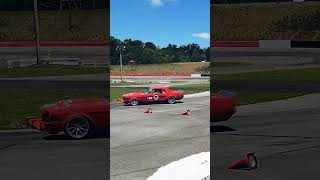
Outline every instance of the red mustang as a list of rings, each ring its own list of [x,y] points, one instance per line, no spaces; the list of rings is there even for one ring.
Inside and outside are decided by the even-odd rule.
[[[143,93],[139,92],[132,93],[126,94],[123,95],[122,99],[118,100],[124,104],[130,104],[134,106],[145,103],[165,103],[174,104],[177,100],[181,100],[184,96],[185,95],[181,92],[175,91],[170,90],[168,87],[163,87],[159,86],[161,87],[152,87],[147,91]]]
[[[50,134],[55,134],[61,132],[65,132],[65,134],[72,138],[76,139],[80,139],[85,138],[100,130],[106,131],[109,127],[109,123],[110,107],[108,100],[104,99],[75,99],[71,100],[66,100],[55,103],[42,106],[40,109],[42,115],[42,119],[38,119],[30,117],[26,118],[27,124],[34,128],[39,130],[48,132]]]
[[[211,96],[210,102],[211,114],[210,114],[211,116],[210,121],[213,122],[225,121],[231,118],[232,116],[236,111],[236,101],[234,96],[227,96],[219,95],[220,94]]]

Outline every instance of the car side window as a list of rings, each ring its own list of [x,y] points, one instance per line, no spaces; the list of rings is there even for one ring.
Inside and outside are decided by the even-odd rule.
[[[162,93],[162,89],[155,89],[155,93],[157,93],[161,94]]]

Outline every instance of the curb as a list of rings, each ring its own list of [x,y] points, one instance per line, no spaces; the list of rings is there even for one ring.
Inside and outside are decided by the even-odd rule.
[[[204,92],[189,94],[186,95],[183,97],[188,99],[189,98],[201,97],[205,97],[208,96],[209,98],[210,94],[210,91],[206,91]]]

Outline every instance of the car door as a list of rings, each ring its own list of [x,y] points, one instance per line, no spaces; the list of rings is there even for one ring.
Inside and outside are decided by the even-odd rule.
[[[164,89],[160,89],[156,95],[158,96],[158,101],[162,101],[160,102],[166,101],[167,97],[167,95]]]
[[[146,99],[146,102],[150,103],[154,102],[154,89],[150,90],[149,89],[149,93],[145,95]]]
[[[165,98],[166,97],[165,94],[164,94],[162,89],[153,89],[153,92],[147,96],[149,97],[147,98],[150,103],[155,103],[163,101]]]

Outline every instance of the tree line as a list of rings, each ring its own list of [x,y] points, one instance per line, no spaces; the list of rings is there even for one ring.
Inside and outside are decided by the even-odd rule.
[[[34,3],[33,5],[34,0],[1,0],[0,3],[0,10],[14,11],[21,10],[33,10]],[[70,3],[72,6],[72,8],[83,9],[104,9],[109,7],[109,0],[76,0],[75,3]],[[41,10],[57,10],[61,9],[61,5],[65,5],[62,7],[66,8],[69,8],[64,1],[60,0],[38,0],[38,9]]]
[[[120,63],[120,52],[121,50],[123,64],[128,64],[134,62],[134,64],[158,64],[165,63],[188,62],[197,62],[210,59],[210,48],[201,48],[198,44],[194,43],[191,44],[178,46],[174,44],[170,44],[166,47],[161,48],[157,46],[151,42],[143,42],[139,40],[126,39],[122,41],[116,38],[111,36],[110,39],[110,52],[111,64],[116,65]]]

